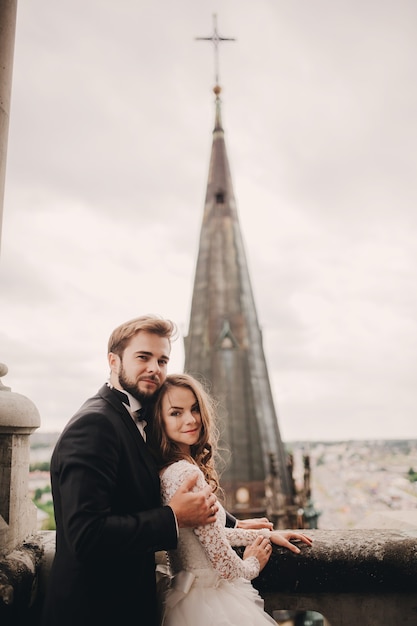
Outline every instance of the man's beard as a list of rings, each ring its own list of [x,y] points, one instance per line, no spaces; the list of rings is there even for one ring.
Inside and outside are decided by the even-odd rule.
[[[129,393],[140,402],[142,406],[149,402],[155,395],[159,389],[160,383],[157,379],[155,379],[158,385],[158,386],[154,391],[147,393],[142,392],[139,388],[138,384],[129,379],[127,376],[122,363],[121,363],[119,372],[118,376],[120,385],[123,389]],[[148,378],[154,378],[149,376],[148,376]]]

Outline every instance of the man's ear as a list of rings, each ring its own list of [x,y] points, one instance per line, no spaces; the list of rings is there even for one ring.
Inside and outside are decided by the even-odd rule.
[[[120,362],[120,358],[117,354],[110,352],[108,355],[108,361],[110,368],[111,372],[117,372],[119,367]]]

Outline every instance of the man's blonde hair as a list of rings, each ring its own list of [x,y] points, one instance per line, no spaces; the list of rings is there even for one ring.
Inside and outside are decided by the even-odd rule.
[[[152,333],[169,340],[170,344],[176,338],[177,332],[177,327],[171,320],[165,319],[156,315],[144,315],[128,321],[118,326],[111,334],[108,343],[108,353],[113,353],[121,357],[126,347],[134,336],[141,331]]]

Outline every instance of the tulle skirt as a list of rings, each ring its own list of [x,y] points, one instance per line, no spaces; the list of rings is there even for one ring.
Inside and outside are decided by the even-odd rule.
[[[264,611],[264,603],[257,590],[255,590],[250,582],[242,578],[230,581],[221,578],[212,570],[198,570],[189,592],[172,607],[166,608],[163,626],[277,626],[277,622]]]

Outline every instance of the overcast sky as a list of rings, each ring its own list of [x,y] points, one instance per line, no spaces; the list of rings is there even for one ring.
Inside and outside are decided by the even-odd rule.
[[[184,336],[187,332],[214,123],[214,54],[212,44],[193,39],[213,34],[212,13],[217,13],[219,35],[237,39],[220,45],[223,124],[240,220],[282,437],[285,441],[307,439],[417,438],[417,4],[415,0],[126,0],[19,0],[0,267],[0,359],[10,370],[2,382],[37,404],[43,431],[60,431],[79,405],[107,380],[106,340],[116,325],[140,314],[157,313],[175,320]],[[183,337],[174,343],[170,372],[183,368]]]

